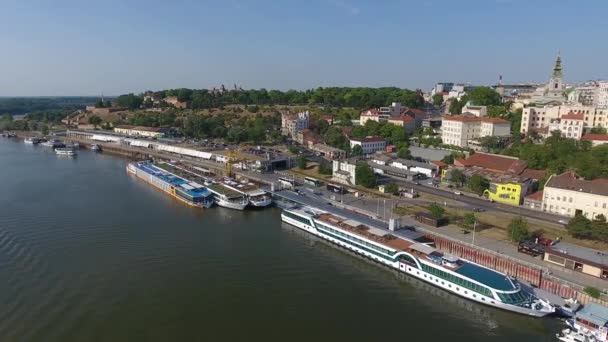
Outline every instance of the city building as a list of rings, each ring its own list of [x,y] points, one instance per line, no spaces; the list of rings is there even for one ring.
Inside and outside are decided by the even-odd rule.
[[[332,160],[337,159],[341,159],[346,157],[346,153],[344,150],[327,145],[319,143],[309,143],[308,146],[310,150],[317,152],[322,156],[327,159]]]
[[[409,116],[415,119],[415,128],[420,127],[423,119],[427,116],[426,112],[420,109],[412,108],[408,108],[402,107],[400,103],[394,101],[390,106],[386,107],[382,107],[375,109],[369,109],[361,113],[359,119],[359,124],[364,126],[366,122],[370,120],[378,122],[383,122],[387,121],[392,118],[396,118],[405,116]]]
[[[131,126],[133,125],[121,125],[114,127],[114,132],[120,134],[132,136],[136,136],[154,138],[162,138],[166,135],[164,134],[165,129],[157,127]]]
[[[163,101],[164,101],[170,105],[171,105],[178,109],[184,109],[188,108],[189,103],[186,101],[180,101],[177,96],[168,96],[163,99]]]
[[[479,106],[471,105],[469,101],[462,109],[461,113],[464,114],[469,114],[478,117],[483,117],[487,116],[487,106]]]
[[[566,98],[564,95],[565,89],[563,81],[563,74],[561,62],[561,57],[558,53],[555,63],[552,74],[550,78],[548,83],[543,86],[537,88],[529,101],[539,104],[544,103],[554,102],[561,103],[565,102]]]
[[[604,109],[598,107],[567,104],[565,105],[543,106],[533,106],[523,108],[520,133],[527,134],[533,131],[540,132],[547,131],[550,135],[550,130],[559,126],[559,122],[563,115],[579,114],[583,114],[583,130],[594,127],[599,127],[608,128],[608,108]]]
[[[577,85],[568,92],[567,97],[567,102],[570,104],[586,106],[593,106],[604,109],[608,108],[608,81],[604,80],[595,80],[591,81],[588,81],[581,84]]]
[[[413,133],[416,129],[416,121],[413,117],[406,115],[403,116],[395,117],[388,118],[388,122],[394,125],[400,126],[404,128],[405,132],[409,134]]]
[[[442,125],[442,118],[440,117],[430,117],[432,118],[426,117],[428,118],[423,119],[421,125],[421,127],[426,128],[432,128],[435,133],[439,132],[440,129]]]
[[[413,145],[408,148],[413,159],[420,161],[424,161],[428,162],[435,161],[439,161],[452,154],[454,152],[451,150],[447,150],[435,148],[427,147],[429,148],[413,146]]]
[[[510,136],[511,125],[509,121],[503,119],[497,118],[478,117],[458,115],[458,116],[443,116],[441,135],[442,143],[462,147],[468,147],[473,140],[487,136],[493,136],[505,139]]]
[[[422,174],[426,176],[427,178],[431,178],[437,175],[438,168],[435,164],[429,163],[420,162],[412,160],[402,159],[394,159],[389,165],[396,168],[410,171],[410,172]]]
[[[596,98],[596,104],[598,108],[602,108],[604,109],[608,108],[608,81],[602,81],[598,82],[598,88]]]
[[[525,197],[534,191],[539,180],[543,178],[545,174],[544,170],[527,169],[527,162],[514,157],[505,156],[481,152],[477,152],[466,159],[455,159],[453,167],[442,172],[442,181],[449,181],[451,178],[451,172],[455,169],[460,169],[467,178],[477,175],[486,178],[490,184],[489,189],[484,191],[484,196],[492,201],[516,206],[520,205]]]
[[[584,128],[584,114],[568,113],[570,114],[562,115],[559,121],[559,129],[563,137],[571,138],[576,140],[580,140],[582,136]]]
[[[548,247],[545,251],[543,258],[544,261],[561,266],[571,270],[604,279],[608,279],[608,253],[601,251],[579,246],[565,242],[560,242],[555,245]],[[604,325],[608,320],[608,316],[603,318]]]
[[[281,131],[282,135],[287,136],[295,140],[297,136],[297,133],[305,129],[309,128],[310,113],[307,111],[296,113],[286,112],[288,113],[282,113],[282,122]]]
[[[356,185],[356,163],[345,160],[339,161],[341,160],[334,160],[332,164],[332,180],[339,183],[350,185]]]
[[[542,190],[533,193],[525,197],[524,198],[523,206],[533,210],[542,210],[543,191]]]
[[[608,144],[608,134],[585,134],[580,138],[583,140],[591,141],[592,145],[592,147],[598,146],[604,144]]]
[[[360,146],[363,154],[369,154],[374,153],[378,151],[382,151],[385,149],[386,143],[385,139],[381,137],[375,137],[370,136],[363,138],[351,138],[350,143],[351,151],[356,146]]]
[[[559,175],[552,175],[545,184],[543,198],[543,206],[542,210],[548,212],[564,216],[573,217],[577,214],[582,214],[590,220],[601,214],[608,218],[608,178],[600,178],[592,180],[585,180],[579,177],[574,172],[566,172]]]

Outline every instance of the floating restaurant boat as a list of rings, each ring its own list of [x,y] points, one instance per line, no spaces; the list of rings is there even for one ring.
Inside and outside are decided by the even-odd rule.
[[[27,144],[35,145],[40,143],[40,139],[33,137],[29,137],[24,139],[24,143]]]
[[[259,208],[266,207],[272,204],[272,200],[271,196],[264,191],[260,190],[259,190],[255,192],[251,192],[248,194],[249,198],[249,204],[253,207]]]
[[[60,140],[54,139],[50,139],[40,144],[43,146],[50,147],[54,148],[63,147],[64,145]]]
[[[183,202],[191,206],[208,208],[212,206],[214,202],[214,196],[207,188],[197,183],[189,181],[185,179],[160,168],[149,162],[136,162],[127,164],[127,172],[134,175]]]
[[[479,303],[522,314],[539,317],[554,313],[555,309],[549,302],[536,297],[522,288],[518,282],[504,274],[458,257],[442,253],[428,244],[406,239],[383,229],[366,226],[355,220],[320,211],[307,207],[294,207],[281,212],[282,221],[364,256],[452,293]]]
[[[595,303],[590,303],[583,306],[583,308],[576,312],[573,319],[568,319],[566,322],[570,328],[580,335],[594,338],[599,342],[604,342],[608,341],[608,308]]]
[[[75,156],[76,154],[76,152],[71,148],[55,148],[54,150],[57,155],[71,156]]]

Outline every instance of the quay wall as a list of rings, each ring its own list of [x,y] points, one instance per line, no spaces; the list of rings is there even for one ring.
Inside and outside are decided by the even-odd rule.
[[[582,286],[559,279],[551,275],[548,269],[542,269],[536,265],[527,263],[523,261],[476,246],[428,232],[424,232],[426,237],[433,240],[437,248],[443,251],[474,262],[484,266],[507,274],[511,276],[529,283],[548,292],[564,298],[573,298],[578,299],[580,303],[585,304],[594,302],[608,307],[608,300],[605,298],[594,298],[585,293]]]

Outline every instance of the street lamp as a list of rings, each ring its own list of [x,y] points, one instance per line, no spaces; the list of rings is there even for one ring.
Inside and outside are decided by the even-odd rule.
[[[475,239],[476,225],[477,221],[475,219],[473,229],[472,244],[475,245]]]

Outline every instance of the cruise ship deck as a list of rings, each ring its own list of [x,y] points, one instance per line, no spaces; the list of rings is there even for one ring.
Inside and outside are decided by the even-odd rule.
[[[136,167],[165,181],[176,187],[180,187],[182,191],[193,197],[204,196],[209,196],[210,192],[202,185],[195,182],[191,182],[185,179],[170,173],[166,170],[160,168],[154,165],[147,163],[136,163]]]
[[[497,272],[487,268],[466,262],[463,262],[461,266],[454,271],[464,276],[477,281],[481,283],[485,284],[495,289],[503,291],[512,291],[518,288],[507,278],[503,275]]]

